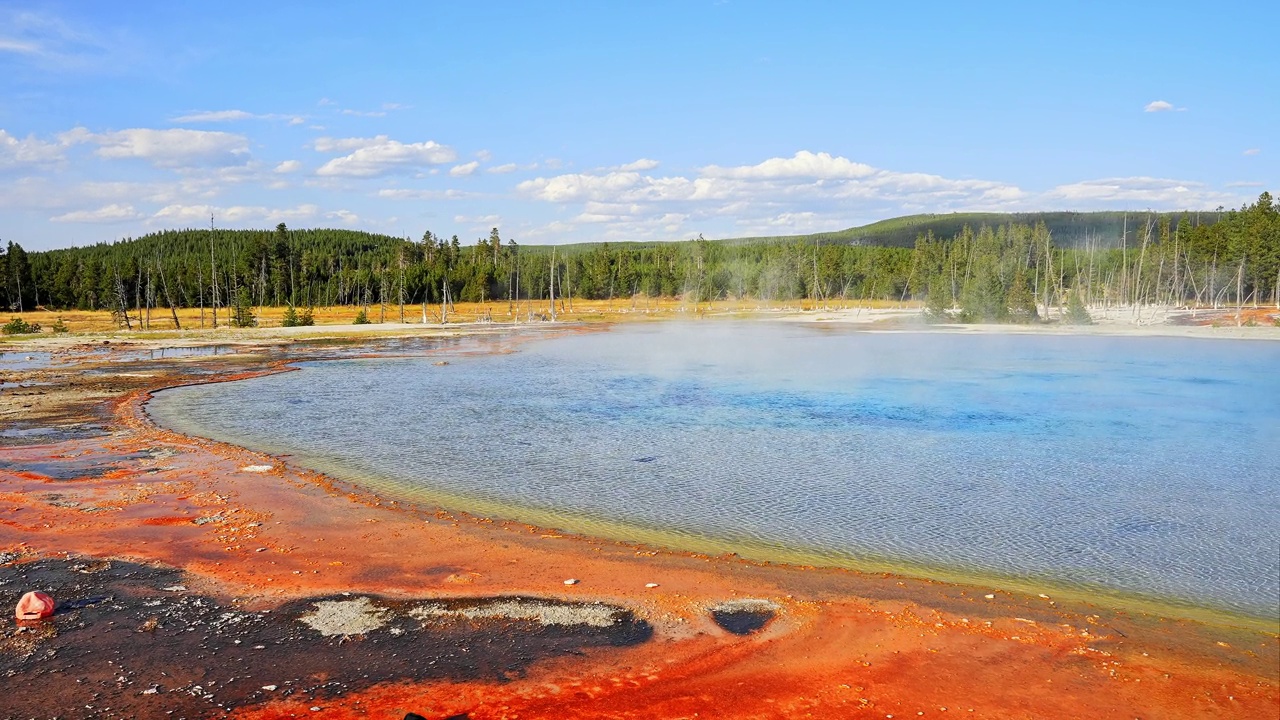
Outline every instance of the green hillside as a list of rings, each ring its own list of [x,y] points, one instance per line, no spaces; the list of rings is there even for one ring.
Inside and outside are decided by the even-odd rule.
[[[957,235],[966,226],[974,230],[985,226],[1046,224],[1057,247],[1083,247],[1090,244],[1100,249],[1119,246],[1126,224],[1131,240],[1135,231],[1149,220],[1156,224],[1167,217],[1175,228],[1183,218],[1194,224],[1214,224],[1226,214],[1215,212],[1183,213],[1094,212],[1035,212],[1031,213],[972,213],[924,214],[899,217],[838,231],[789,236],[733,238],[722,241],[732,243],[775,242],[802,242],[826,244],[869,245],[900,247],[914,247],[917,237],[931,232],[935,237],[948,238]]]

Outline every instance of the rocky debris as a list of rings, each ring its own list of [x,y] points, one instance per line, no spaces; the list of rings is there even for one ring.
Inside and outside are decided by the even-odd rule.
[[[571,603],[530,598],[513,597],[481,601],[474,604],[435,602],[427,602],[408,611],[410,616],[426,622],[443,618],[527,620],[546,626],[584,626],[604,628],[620,625],[632,620],[630,613],[617,607],[598,603]]]
[[[299,620],[325,637],[338,636],[362,635],[387,625],[389,612],[385,609],[378,607],[366,596],[351,599],[323,601],[315,603],[315,610],[301,616]]]
[[[776,603],[766,599],[735,599],[713,605],[709,608],[715,623],[728,632],[739,635],[751,634],[761,629],[773,619],[782,608]]]
[[[434,680],[499,682],[524,675],[531,664],[541,659],[581,654],[585,648],[631,645],[649,640],[653,629],[624,608],[604,604],[516,597],[445,600],[398,600],[366,595],[330,596],[296,600],[267,611],[251,611],[179,588],[193,585],[180,570],[115,560],[107,564],[76,557],[0,564],[0,601],[13,603],[25,591],[38,588],[59,598],[57,612],[33,629],[0,625],[0,695],[5,717],[150,718],[222,716],[231,709],[283,698],[323,707],[328,699],[385,682]]]

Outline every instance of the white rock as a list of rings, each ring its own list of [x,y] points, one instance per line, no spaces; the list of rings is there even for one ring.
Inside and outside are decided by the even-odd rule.
[[[577,579],[571,579],[573,578],[564,580],[564,585],[570,586],[578,584],[580,581]]]
[[[987,599],[994,599],[996,595],[992,594],[986,594],[985,597]]]
[[[274,467],[270,465],[248,465],[240,469],[244,472],[255,473],[263,473],[270,472]]]
[[[650,589],[659,587],[659,583],[651,583],[646,583],[645,587]]]
[[[274,684],[262,686],[261,690],[271,691],[275,691],[278,686]]]

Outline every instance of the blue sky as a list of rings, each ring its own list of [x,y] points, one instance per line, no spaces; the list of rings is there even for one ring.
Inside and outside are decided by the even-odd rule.
[[[426,229],[470,241],[496,226],[521,243],[707,238],[833,230],[909,213],[978,210],[1208,209],[1242,204],[1280,186],[1280,54],[1271,35],[1275,12],[1262,3],[773,3],[721,0],[673,2],[365,3],[222,2],[199,8],[131,0],[127,3],[0,3],[0,238],[38,249],[111,240],[163,228],[207,226],[211,212],[221,227],[349,227],[419,238]]]

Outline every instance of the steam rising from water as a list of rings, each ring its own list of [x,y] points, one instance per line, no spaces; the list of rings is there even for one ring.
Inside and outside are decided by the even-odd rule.
[[[456,357],[447,368],[431,365],[438,357],[313,363],[299,373],[167,391],[152,402],[151,413],[163,424],[266,451],[294,453],[301,461],[414,493],[415,487],[504,504],[518,520],[524,507],[573,529],[586,518],[766,548],[795,548],[832,557],[871,556],[1139,592],[1260,614],[1275,614],[1280,585],[1280,414],[1276,413],[1280,344],[1177,339],[861,333],[767,324],[699,323],[634,327],[525,345],[514,355]]]

